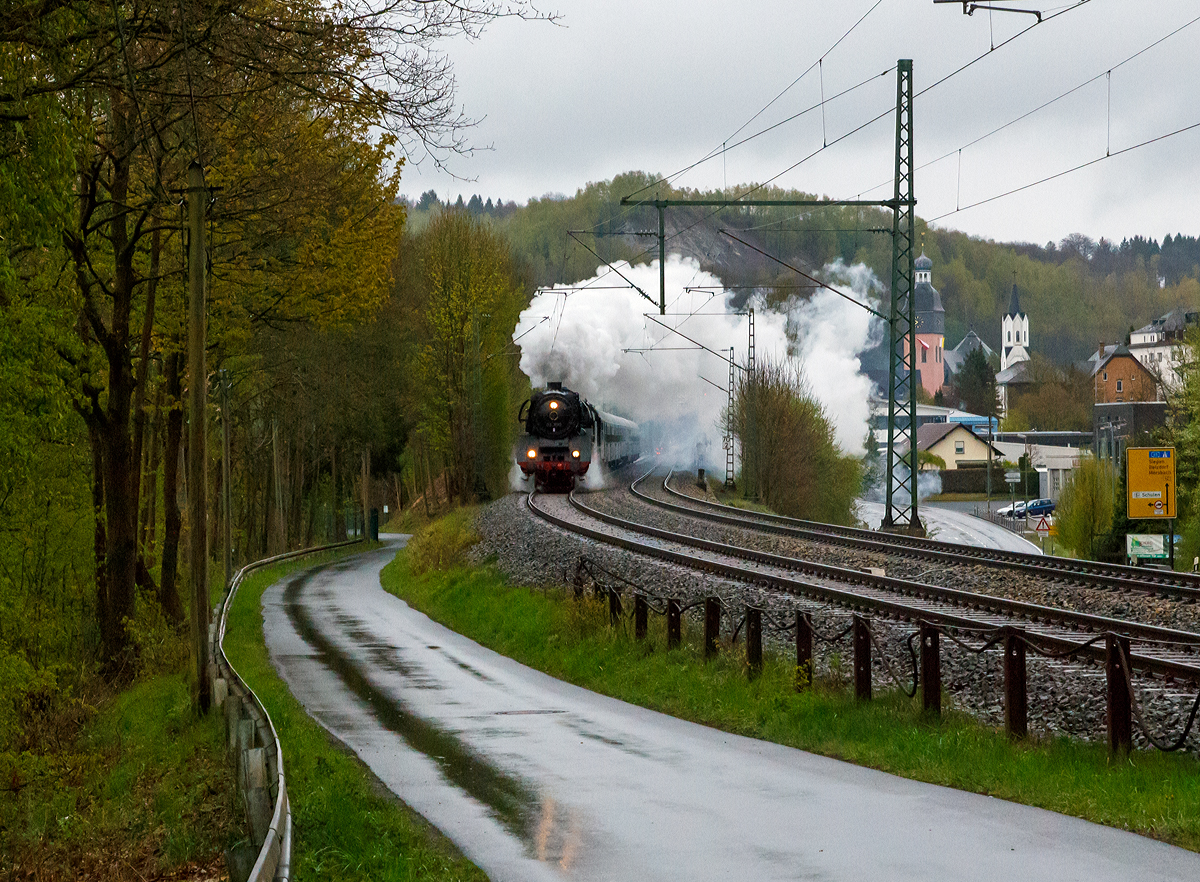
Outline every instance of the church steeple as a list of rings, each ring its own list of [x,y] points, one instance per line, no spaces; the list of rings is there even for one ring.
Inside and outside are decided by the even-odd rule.
[[[1014,278],[1008,311],[1002,321],[1001,371],[1018,362],[1029,360],[1029,319],[1020,309],[1018,289]]]
[[[1009,307],[1007,315],[1014,317],[1023,315],[1020,309],[1018,292],[1018,288],[1014,280],[1012,288]]]

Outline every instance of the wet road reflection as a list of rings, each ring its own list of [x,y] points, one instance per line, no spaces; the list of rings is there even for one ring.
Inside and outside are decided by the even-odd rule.
[[[495,880],[912,879],[1195,879],[1200,872],[1200,856],[1062,816],[921,784],[683,722],[585,692],[522,667],[448,631],[381,590],[377,575],[395,548],[302,574],[270,588],[264,596],[264,627],[273,662],[309,712],[364,760],[385,784],[439,828]]]

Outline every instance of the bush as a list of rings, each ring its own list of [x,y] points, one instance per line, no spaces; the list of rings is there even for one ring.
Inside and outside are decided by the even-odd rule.
[[[854,524],[854,504],[861,486],[862,464],[855,458],[841,454],[835,444],[832,424],[820,404],[812,397],[802,374],[790,364],[780,365],[764,362],[738,383],[731,419],[742,449],[742,479],[748,492],[775,511],[788,516],[844,524]]]
[[[465,555],[468,548],[480,540],[473,527],[476,508],[462,508],[424,527],[409,541],[407,558],[413,575],[421,575],[432,570],[444,571],[465,562]]]

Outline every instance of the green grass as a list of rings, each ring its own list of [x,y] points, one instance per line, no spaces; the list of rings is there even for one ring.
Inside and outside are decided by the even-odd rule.
[[[716,660],[705,664],[695,644],[667,652],[662,617],[653,617],[648,641],[636,643],[624,628],[609,629],[605,607],[594,600],[577,601],[564,592],[542,592],[506,584],[493,567],[413,568],[413,555],[403,552],[382,571],[383,587],[441,623],[497,651],[567,681],[624,700],[735,733],[777,742],[912,778],[1029,804],[1130,830],[1200,851],[1200,764],[1194,756],[1141,753],[1111,760],[1104,746],[1066,740],[1017,743],[957,712],[932,719],[920,712],[919,704],[896,692],[867,703],[854,702],[846,684],[824,683],[799,694],[793,688],[793,668],[782,659],[768,658],[763,675],[751,683],[746,676],[743,648],[728,646]]]
[[[188,681],[183,674],[148,677],[116,695],[100,696],[99,707],[79,707],[80,717],[57,721],[72,736],[54,741],[45,751],[0,754],[0,779],[12,789],[0,796],[0,875],[10,878],[69,879],[144,879],[164,873],[186,873],[189,868],[222,869],[222,849],[240,837],[230,772],[224,758],[223,721],[218,714],[199,719],[192,714]]]
[[[485,876],[430,830],[422,819],[382,790],[365,765],[336,744],[291,695],[271,664],[263,641],[261,599],[264,589],[290,573],[362,550],[361,545],[354,549],[283,563],[250,575],[240,587],[230,615],[225,644],[226,655],[265,704],[283,744],[285,771],[293,815],[293,878],[299,882],[312,879],[428,880],[435,882],[454,880],[485,880]]]

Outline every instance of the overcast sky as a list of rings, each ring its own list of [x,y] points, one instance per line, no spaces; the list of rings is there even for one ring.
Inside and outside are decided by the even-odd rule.
[[[972,208],[964,207],[1200,121],[1200,21],[1130,61],[1121,62],[1200,15],[1197,0],[1092,0],[987,52],[1035,21],[1030,15],[978,12],[966,17],[959,5],[917,0],[763,0],[759,2],[558,0],[559,24],[501,19],[476,40],[444,43],[455,67],[460,105],[479,122],[470,139],[482,151],[447,161],[458,180],[425,161],[405,169],[401,190],[412,197],[432,187],[442,197],[473,194],[520,202],[549,193],[573,194],[581,186],[631,169],[670,175],[717,150],[827,99],[825,104],[678,177],[676,186],[711,188],[772,179],[816,150],[817,154],[776,179],[775,184],[838,198],[886,198],[891,194],[894,156],[895,60],[912,57],[917,93],[979,56],[987,56],[916,99],[914,107],[917,213],[937,225],[1003,241],[1047,242],[1077,232],[1118,241],[1132,234],[1200,233],[1200,127],[1111,158],[1043,185]],[[1096,76],[1096,81],[973,146],[967,144]],[[822,57],[823,61],[748,125],[749,119]],[[885,118],[825,149],[819,149],[884,111]],[[1012,5],[1051,13],[1064,7],[1023,0]],[[869,15],[838,46],[829,48],[869,10]],[[867,84],[835,101],[829,97],[867,80]]]

